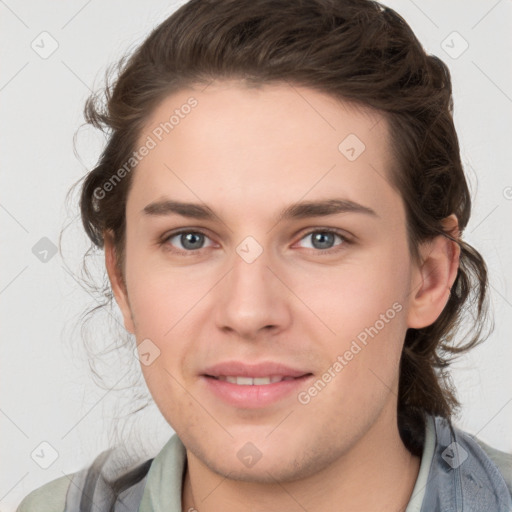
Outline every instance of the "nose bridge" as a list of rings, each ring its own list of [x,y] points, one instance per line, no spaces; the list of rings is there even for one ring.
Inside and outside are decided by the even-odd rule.
[[[268,267],[272,265],[269,259],[269,250],[263,248],[263,246],[252,237],[248,237],[236,247],[236,253],[233,258],[233,268],[229,276],[230,286],[230,296],[250,305],[251,302],[261,302],[271,298],[275,291],[271,281],[273,277],[272,273]]]
[[[268,251],[264,251],[262,246],[256,247],[253,242],[244,242],[236,248],[236,254],[233,258],[233,268],[230,278],[232,282],[233,291],[239,292],[243,295],[250,295],[247,291],[253,290],[255,295],[261,293],[265,294],[269,292],[268,274],[272,272],[267,268],[270,264],[268,256]]]
[[[247,237],[236,248],[232,260],[232,269],[227,276],[220,292],[222,296],[218,302],[217,318],[220,327],[227,328],[238,331],[241,336],[253,337],[261,328],[271,326],[282,326],[286,322],[288,317],[285,305],[285,289],[270,269],[273,265],[270,257],[271,251],[267,250],[252,237]]]

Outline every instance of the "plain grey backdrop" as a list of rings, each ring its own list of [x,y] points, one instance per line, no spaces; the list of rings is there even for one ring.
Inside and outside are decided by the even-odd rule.
[[[105,68],[138,43],[183,2],[119,0],[73,0],[65,2],[0,0],[2,68],[0,78],[1,187],[0,206],[2,261],[0,277],[1,322],[1,402],[0,409],[1,447],[0,512],[12,511],[29,491],[51,480],[82,468],[110,444],[111,412],[121,395],[98,387],[91,376],[76,325],[81,312],[96,302],[68,271],[79,271],[82,256],[88,245],[76,213],[65,209],[65,196],[69,188],[96,162],[103,140],[91,129],[82,129],[77,135],[78,158],[73,149],[73,136],[83,122],[82,111],[86,97],[100,86]],[[491,300],[496,326],[489,340],[459,361],[452,373],[463,407],[456,424],[501,450],[512,452],[512,292],[512,179],[510,151],[512,144],[512,38],[512,2],[508,0],[397,1],[384,2],[404,16],[428,51],[441,57],[449,66],[453,78],[456,124],[460,139],[463,160],[474,197],[474,210],[465,238],[485,256],[490,270]],[[155,452],[172,433],[153,406],[137,425],[141,444],[148,442],[147,453]],[[63,227],[67,227],[62,256],[54,251]],[[95,328],[99,337],[112,335],[106,323],[98,322]],[[112,382],[121,377],[124,368],[112,368]]]

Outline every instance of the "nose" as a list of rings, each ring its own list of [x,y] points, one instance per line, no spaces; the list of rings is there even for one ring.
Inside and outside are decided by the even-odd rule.
[[[280,276],[276,266],[270,261],[265,250],[254,261],[250,262],[237,254],[233,257],[233,267],[218,286],[215,299],[216,307],[215,319],[218,327],[223,331],[236,333],[237,337],[249,340],[255,340],[263,335],[268,335],[268,331],[277,332],[287,328],[291,321],[291,315],[289,305],[291,294],[284,283],[285,279]]]

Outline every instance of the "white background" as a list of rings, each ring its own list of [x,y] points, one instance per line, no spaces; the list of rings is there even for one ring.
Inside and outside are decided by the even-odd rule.
[[[89,128],[79,131],[77,142],[78,159],[73,152],[73,136],[83,122],[82,107],[91,90],[99,87],[106,67],[139,42],[178,5],[163,1],[80,0],[63,2],[0,0],[2,66],[0,80],[1,185],[0,210],[2,259],[0,283],[2,341],[1,348],[1,404],[0,409],[1,447],[0,512],[13,511],[21,499],[31,490],[55,478],[82,468],[111,443],[108,437],[113,407],[121,394],[100,389],[93,380],[81,347],[79,315],[95,301],[65,269],[78,273],[83,253],[88,246],[77,215],[76,203],[69,212],[65,207],[65,192],[96,162],[102,139]],[[512,283],[512,178],[510,152],[512,141],[512,40],[509,35],[512,24],[512,1],[402,1],[386,2],[404,16],[428,51],[438,55],[450,66],[454,84],[455,119],[461,143],[463,159],[474,196],[474,211],[464,237],[482,253],[489,264],[492,302],[497,325],[488,341],[461,360],[452,374],[464,408],[455,423],[497,448],[512,452],[512,298],[510,290]],[[154,440],[146,451],[153,454],[172,433],[153,407],[137,424],[143,431],[141,438]],[[62,227],[67,226],[62,252],[42,263],[31,250],[43,236],[57,245]],[[31,48],[32,40],[40,44],[43,30],[59,43],[56,51],[45,60]],[[457,58],[450,57],[443,48],[448,44],[458,51],[464,42],[451,34],[456,30],[470,46]],[[40,467],[30,455],[36,449],[40,463],[51,462],[52,448],[59,455],[47,470]],[[113,384],[122,377],[125,369],[116,366],[108,376]],[[101,322],[94,326],[99,337],[113,335]],[[51,48],[51,39],[45,39],[45,48]]]

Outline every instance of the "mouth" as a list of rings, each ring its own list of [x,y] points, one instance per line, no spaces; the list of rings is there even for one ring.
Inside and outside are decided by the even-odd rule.
[[[205,392],[209,395],[208,401],[212,399],[237,409],[263,409],[278,403],[284,407],[287,400],[297,400],[298,393],[310,386],[314,377],[312,373],[307,373],[296,377],[281,375],[275,375],[260,377],[238,376],[221,375],[215,376],[207,374],[200,375],[205,388]]]
[[[275,375],[264,377],[235,376],[228,376],[222,375],[216,376],[204,374],[205,377],[210,378],[229,383],[238,385],[253,386],[268,385],[284,381],[290,381],[299,379],[313,374],[309,373],[298,377],[295,377],[283,375]]]

